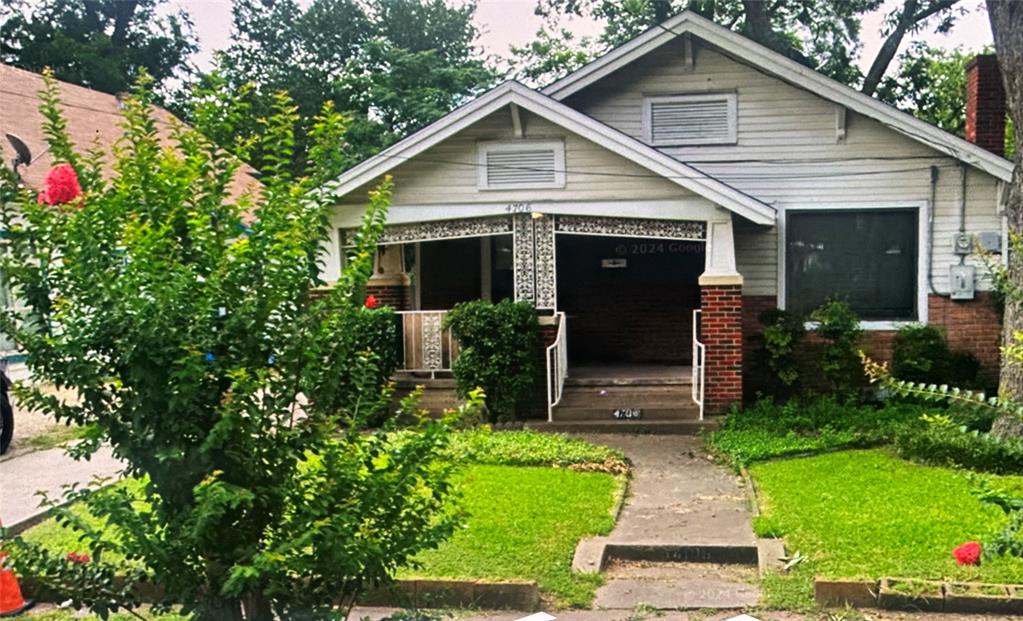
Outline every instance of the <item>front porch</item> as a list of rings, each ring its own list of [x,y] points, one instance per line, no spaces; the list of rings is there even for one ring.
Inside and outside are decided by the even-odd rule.
[[[405,384],[424,381],[440,390],[449,390],[452,364],[457,357],[459,345],[443,327],[445,312],[456,304],[476,299],[529,301],[538,309],[542,338],[537,350],[544,360],[544,414],[548,424],[613,422],[620,431],[622,426],[658,423],[694,423],[741,398],[741,279],[735,271],[730,222],[589,216],[531,212],[504,216],[392,225],[385,232],[368,292],[396,309],[401,321],[401,348],[398,374]],[[432,403],[447,403],[447,399],[431,399]]]

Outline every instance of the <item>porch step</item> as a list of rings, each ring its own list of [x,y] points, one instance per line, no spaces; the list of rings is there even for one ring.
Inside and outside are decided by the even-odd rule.
[[[583,386],[590,387],[641,387],[664,386],[692,386],[690,373],[683,373],[676,376],[650,377],[593,377],[589,376],[579,377],[569,376],[565,378],[565,387],[579,387]]]
[[[600,422],[604,421],[619,422],[611,416],[615,409],[637,408],[641,410],[641,416],[640,421],[664,421],[695,420],[699,419],[699,409],[694,405],[687,407],[676,402],[672,404],[648,405],[625,404],[605,407],[598,407],[590,405],[574,406],[566,406],[560,405],[555,408],[553,416],[556,422],[590,421]]]
[[[702,421],[696,420],[593,420],[571,421],[537,422],[528,422],[527,427],[534,430],[544,432],[569,433],[593,433],[667,435],[696,435],[704,431],[714,431],[718,426],[718,421],[714,419],[706,419]]]
[[[693,404],[690,386],[653,386],[645,387],[595,386],[590,387],[566,386],[558,406],[566,408],[581,407],[590,407],[606,409],[627,408],[687,408]]]

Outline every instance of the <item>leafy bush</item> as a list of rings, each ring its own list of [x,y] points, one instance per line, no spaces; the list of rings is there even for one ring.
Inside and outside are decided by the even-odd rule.
[[[453,461],[492,465],[568,467],[579,470],[605,471],[617,474],[627,472],[628,462],[622,451],[560,434],[542,433],[528,430],[494,432],[485,427],[454,434],[448,452]]]
[[[941,466],[951,466],[998,474],[1023,474],[1023,440],[1011,439],[999,439],[989,434],[970,430],[950,420],[933,422],[926,425],[903,429],[896,434],[895,445],[899,456],[922,463]]]
[[[505,300],[495,303],[480,300],[458,304],[445,316],[445,325],[459,342],[460,351],[453,365],[453,370],[459,394],[466,395],[475,388],[483,388],[491,422],[522,417],[535,401],[539,371],[538,350],[539,326],[535,309],[528,303]]]
[[[162,607],[178,606],[197,619],[335,619],[344,615],[365,587],[389,580],[401,565],[447,538],[459,522],[451,506],[450,466],[442,458],[450,435],[448,422],[418,418],[413,431],[386,426],[365,434],[366,422],[388,406],[390,395],[380,384],[389,367],[387,313],[364,310],[359,293],[372,271],[372,259],[390,201],[390,180],[374,190],[354,247],[336,286],[326,296],[314,297],[330,211],[337,200],[322,185],[337,175],[346,122],[329,108],[314,122],[310,169],[300,178],[289,171],[297,115],[283,94],[266,120],[269,159],[258,194],[235,200],[229,190],[239,164],[197,131],[175,128],[172,150],[160,144],[144,84],[125,103],[125,132],[110,179],[100,175],[98,162],[73,151],[52,78],[47,79],[42,108],[50,152],[64,172],[62,188],[48,187],[42,202],[21,187],[8,169],[0,167],[0,223],[7,234],[0,268],[24,302],[25,312],[0,311],[0,327],[17,342],[38,385],[22,386],[18,394],[24,406],[90,430],[76,452],[83,457],[108,442],[129,473],[146,479],[143,502],[122,488],[78,488],[64,495],[118,530],[116,541],[105,540],[75,511],[55,509],[61,523],[74,529],[91,562],[81,565],[22,540],[2,541],[22,573],[62,589],[63,596],[100,614],[137,605],[133,590],[143,582],[159,584]],[[198,118],[202,124],[227,123],[245,111],[238,102],[213,95]],[[46,383],[70,388],[79,398],[66,401],[40,390]],[[114,553],[135,568],[115,579]]]
[[[943,333],[937,327],[917,324],[901,327],[893,340],[892,372],[897,378],[913,382],[969,386],[975,384],[980,365],[976,358],[971,354],[964,352],[953,352],[949,347]]]
[[[767,364],[782,385],[791,390],[796,386],[800,376],[799,363],[796,354],[797,347],[805,333],[805,318],[798,314],[779,309],[770,309],[761,314],[760,320],[764,326],[764,347],[767,354]]]
[[[918,425],[921,415],[928,411],[926,407],[909,403],[895,403],[880,407],[841,402],[832,397],[792,400],[784,404],[778,404],[770,400],[762,400],[743,410],[735,410],[725,419],[720,428],[709,436],[709,445],[714,452],[736,467],[767,459],[799,454],[814,453],[832,449],[870,446],[889,442],[900,427]]]
[[[862,332],[859,323],[860,319],[847,303],[840,301],[830,301],[811,312],[810,319],[817,323],[813,332],[824,341],[820,362],[820,369],[832,393],[846,394],[865,383],[863,374],[859,361],[859,349],[858,345]]]

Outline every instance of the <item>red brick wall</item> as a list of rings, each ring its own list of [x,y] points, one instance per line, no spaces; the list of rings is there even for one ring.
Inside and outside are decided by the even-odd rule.
[[[379,305],[391,307],[394,310],[408,310],[411,308],[410,299],[410,289],[403,285],[376,285],[368,284],[366,287],[367,296],[372,295],[377,299]]]
[[[997,377],[1000,361],[1000,342],[1001,334],[1000,319],[991,293],[979,292],[974,300],[954,301],[942,296],[928,296],[928,323],[944,329],[950,346],[953,350],[971,352],[980,362],[984,373],[990,378]],[[742,313],[743,345],[747,375],[755,371],[760,373],[763,369],[753,369],[753,362],[757,360],[758,350],[762,345],[761,336],[763,328],[758,318],[762,312],[776,306],[776,296],[744,296],[742,300]],[[889,330],[871,330],[864,333],[863,350],[877,361],[891,362],[892,344],[896,332]],[[747,393],[746,398],[754,396]]]
[[[1004,146],[1006,123],[1006,96],[998,62],[994,54],[976,56],[966,67],[967,79],[967,92],[965,130],[966,139],[1000,156],[1004,154]]]
[[[706,345],[705,374],[705,410],[707,414],[719,414],[725,412],[731,404],[742,401],[743,333],[743,298],[741,294],[741,285],[710,285],[701,287],[701,341]]]

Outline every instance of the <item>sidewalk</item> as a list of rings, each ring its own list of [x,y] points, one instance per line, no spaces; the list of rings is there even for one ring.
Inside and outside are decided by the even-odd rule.
[[[87,461],[76,461],[66,455],[63,447],[26,453],[0,462],[0,521],[6,528],[17,531],[32,525],[45,517],[46,510],[39,507],[40,498],[35,493],[44,490],[53,500],[61,497],[65,485],[87,483],[98,477],[114,477],[123,465],[114,459],[108,447],[103,447]]]

